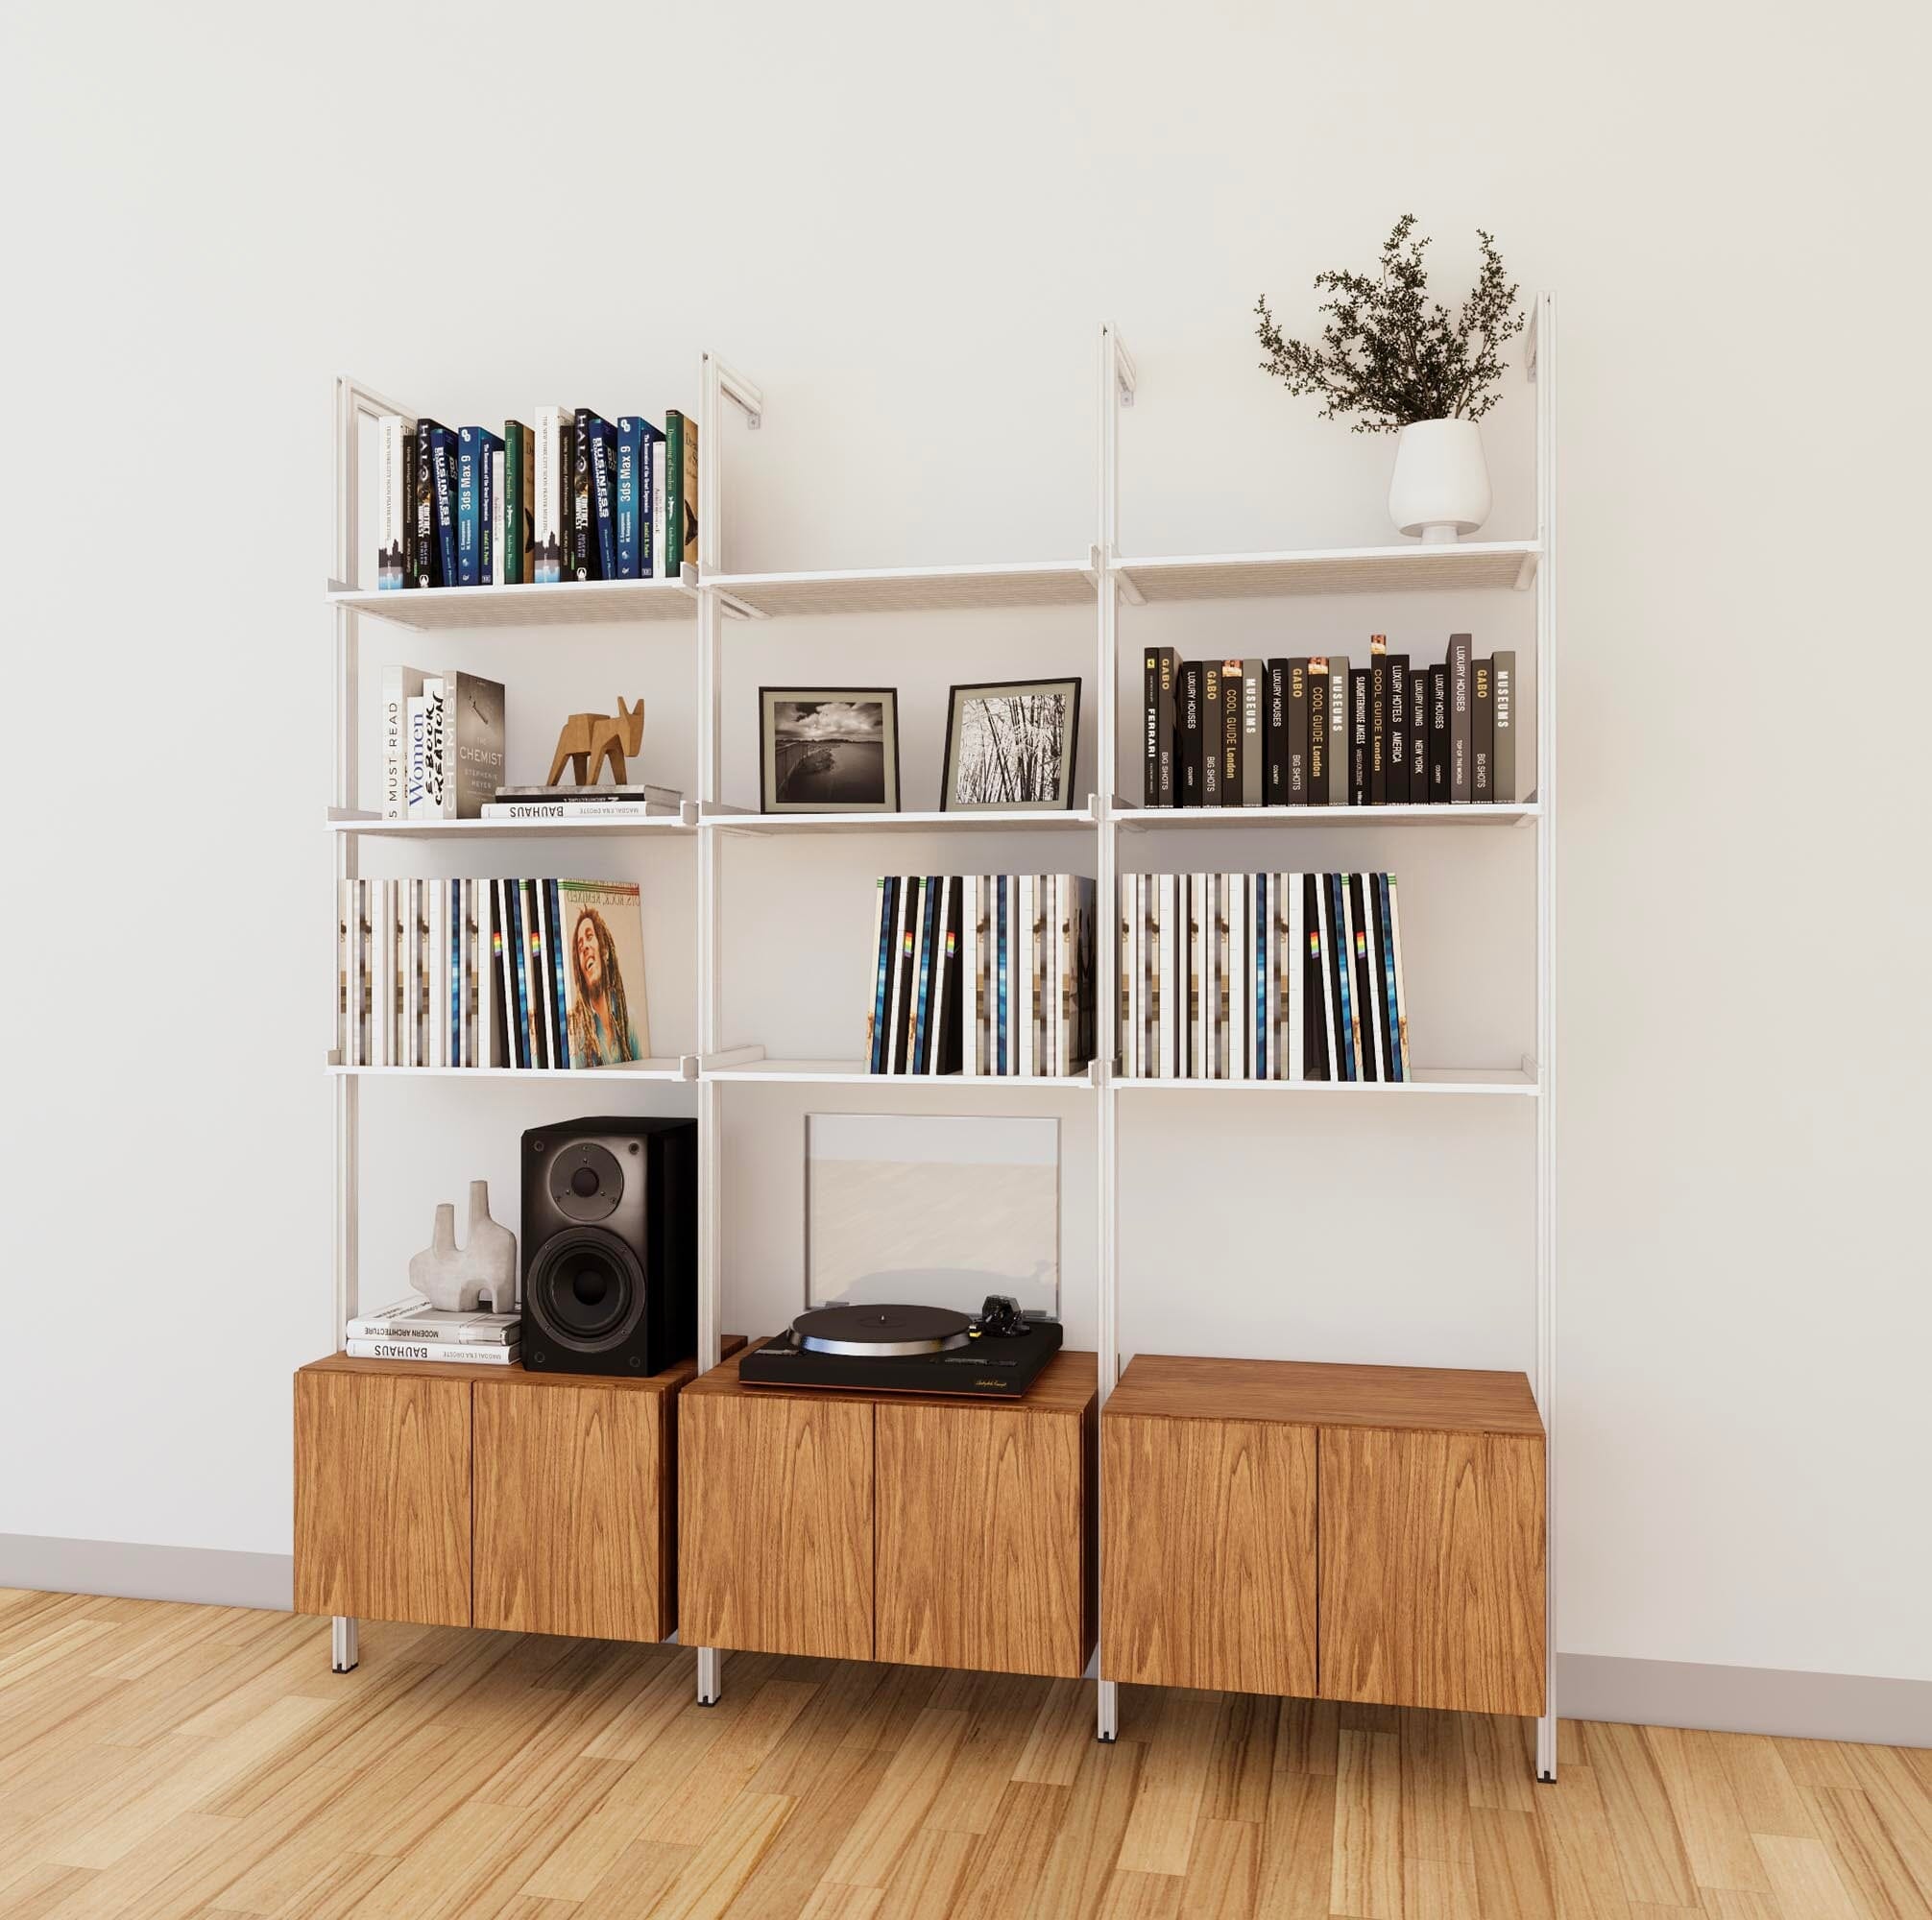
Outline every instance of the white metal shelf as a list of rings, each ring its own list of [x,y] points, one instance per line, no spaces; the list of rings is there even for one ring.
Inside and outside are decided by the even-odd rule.
[[[1429,590],[1527,589],[1534,582],[1541,551],[1540,542],[1535,540],[1117,559],[1113,570],[1130,601],[1164,603],[1240,598]]]
[[[1535,801],[1515,804],[1404,804],[1360,807],[1335,804],[1244,807],[1129,808],[1116,815],[1123,830],[1196,829],[1397,826],[1402,827],[1512,827],[1530,824],[1540,818],[1541,808]]]
[[[695,617],[696,604],[693,579],[498,585],[421,589],[361,590],[331,581],[326,597],[331,608],[420,631],[592,625],[647,621],[687,621]]]
[[[692,834],[697,827],[694,804],[686,802],[684,814],[633,818],[595,817],[581,819],[519,821],[503,819],[392,820],[362,813],[331,812],[326,824],[331,833],[392,839],[451,840],[459,844],[481,840]]]
[[[1414,1078],[1404,1082],[1260,1081],[1230,1081],[1191,1078],[1155,1079],[1116,1077],[1112,1085],[1123,1092],[1189,1092],[1361,1097],[1414,1097],[1427,1095],[1501,1094],[1535,1096],[1539,1090],[1534,1074],[1525,1069],[1418,1068]]]
[[[699,818],[702,828],[751,836],[837,833],[909,833],[1090,831],[1099,824],[1098,802],[1090,802],[1087,808],[1078,810],[975,809],[958,812],[837,813],[765,814],[706,809]]]
[[[580,1082],[607,1080],[688,1081],[696,1078],[696,1056],[654,1058],[637,1063],[594,1068],[461,1067],[347,1066],[331,1061],[326,1064],[326,1072],[334,1077],[446,1077],[471,1079],[486,1077],[525,1080],[542,1079],[568,1079]]]
[[[857,1060],[794,1060],[761,1058],[751,1062],[704,1068],[702,1078],[712,1083],[782,1083],[822,1085],[856,1085],[883,1090],[906,1087],[953,1089],[999,1092],[1022,1089],[1081,1093],[1095,1089],[1099,1076],[1090,1070],[1068,1076],[967,1076],[959,1074],[870,1073]]]
[[[718,593],[730,611],[761,618],[846,613],[901,612],[990,608],[1092,607],[1096,598],[1097,577],[1087,563],[1029,562],[936,566],[706,575],[704,584]]]

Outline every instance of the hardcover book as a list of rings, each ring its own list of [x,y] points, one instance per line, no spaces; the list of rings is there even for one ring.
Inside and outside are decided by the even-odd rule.
[[[1410,775],[1411,752],[1410,663],[1406,654],[1387,656],[1387,802],[1390,804],[1407,804],[1412,798]]]
[[[440,588],[450,583],[443,568],[443,550],[436,523],[436,492],[432,445],[437,436],[447,431],[433,420],[424,419],[418,422],[416,442],[415,520],[416,584],[419,588]]]
[[[384,415],[377,420],[377,539],[376,586],[379,590],[399,590],[411,584],[407,578],[405,551],[405,522],[411,516],[415,486],[407,456],[411,423],[399,416]]]
[[[566,576],[569,553],[571,440],[573,417],[571,409],[544,405],[537,410],[533,443],[534,581],[545,584],[561,582]]]
[[[1349,729],[1349,804],[1368,805],[1370,797],[1370,694],[1371,669],[1353,669],[1349,676],[1348,693],[1350,712]]]
[[[1429,668],[1428,798],[1431,804],[1447,804],[1451,797],[1450,760],[1450,690],[1449,670],[1446,663]]]
[[[1367,782],[1369,804],[1382,805],[1388,803],[1388,685],[1389,678],[1386,636],[1377,634],[1371,637],[1368,699]]]
[[[1428,710],[1430,700],[1430,678],[1428,670],[1412,666],[1409,673],[1410,756],[1409,794],[1412,804],[1421,804],[1430,802]]]
[[[397,663],[388,663],[382,670],[381,708],[383,776],[381,818],[392,820],[408,818],[408,796],[405,784],[405,762],[407,752],[407,708],[409,701],[421,699],[426,675],[422,671]]]
[[[564,879],[557,886],[566,987],[568,1066],[573,1068],[611,1067],[650,1057],[640,887],[635,884]]]
[[[1492,801],[1491,756],[1493,749],[1493,700],[1491,662],[1485,659],[1475,659],[1470,664],[1470,735],[1471,801],[1485,804]]]
[[[699,534],[698,448],[696,422],[672,408],[665,415],[666,482],[664,492],[664,514],[666,526],[665,556],[663,577],[676,579],[684,564],[697,565]]]
[[[478,426],[465,426],[457,430],[456,466],[456,579],[459,586],[486,584],[489,578],[485,535],[490,519],[486,490],[490,455],[502,444],[496,436]]]
[[[1283,727],[1286,738],[1280,753],[1285,771],[1284,804],[1306,804],[1310,797],[1310,720],[1311,716],[1310,696],[1311,661],[1304,657],[1287,660]]]
[[[1327,802],[1341,806],[1350,804],[1351,767],[1350,738],[1351,669],[1346,656],[1328,656],[1329,692],[1327,737],[1329,765]]]
[[[439,585],[456,584],[459,579],[456,546],[456,463],[458,436],[447,428],[432,425],[429,436],[430,475],[433,497],[433,534],[439,552],[441,574]]]
[[[628,416],[617,420],[617,578],[643,579],[654,577],[653,471],[662,468],[663,432],[641,417]]]
[[[1472,636],[1466,634],[1451,635],[1448,662],[1449,687],[1449,797],[1452,804],[1468,804],[1472,793],[1471,743],[1472,728],[1471,692]]]
[[[1201,804],[1212,806],[1222,804],[1221,780],[1222,753],[1222,721],[1221,666],[1220,662],[1209,660],[1201,663],[1201,719],[1202,763]]]
[[[1267,662],[1260,659],[1245,659],[1241,662],[1241,804],[1254,807],[1265,804],[1267,760],[1265,732]]]
[[[1239,659],[1222,660],[1220,667],[1221,712],[1220,729],[1220,803],[1225,805],[1244,804],[1244,751],[1243,715],[1244,662]]]
[[[571,476],[570,562],[568,576],[581,582],[609,578],[603,570],[596,474],[600,470],[595,449],[607,444],[611,431],[607,422],[590,409],[580,408],[575,413]],[[609,505],[608,490],[603,497]]]
[[[607,581],[618,578],[616,545],[616,429],[593,414],[589,419],[590,462],[596,568],[596,578]]]
[[[1499,804],[1510,804],[1518,801],[1515,707],[1516,653],[1500,649],[1492,657],[1493,744],[1491,765],[1492,800]]]
[[[530,427],[515,420],[505,421],[503,437],[501,518],[503,529],[496,578],[500,584],[526,584],[534,579],[533,435]]]
[[[1180,785],[1179,804],[1187,807],[1203,804],[1202,727],[1202,662],[1185,661],[1180,670],[1177,719],[1179,733],[1178,758]]]
[[[1330,662],[1326,657],[1311,657],[1308,662],[1308,698],[1307,708],[1309,742],[1306,801],[1311,804],[1327,804],[1330,797],[1330,750],[1328,727],[1330,705],[1329,674]]]

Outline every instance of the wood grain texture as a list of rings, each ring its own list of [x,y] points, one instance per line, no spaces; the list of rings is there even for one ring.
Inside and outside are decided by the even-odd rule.
[[[1268,1421],[1324,1427],[1364,1427],[1538,1435],[1544,1431],[1526,1376],[1520,1373],[1141,1355],[1132,1359],[1108,1402],[1108,1411],[1194,1419]]]
[[[1117,1392],[1102,1414],[1102,1659],[1105,1677],[1132,1682],[1305,1696],[1316,1692],[1316,1439],[1312,1428],[1235,1420],[1208,1421],[1123,1413]]]
[[[1521,1721],[1287,1701],[1273,1714],[1254,1695],[1124,1689],[1118,1744],[1091,1739],[1092,1689],[1066,1681],[752,1655],[730,1657],[719,1707],[694,1705],[688,1649],[368,1623],[355,1674],[326,1672],[326,1629],[305,1617],[147,1602],[0,1595],[0,1909],[19,1916],[436,1920],[619,1920],[674,1914],[784,1920],[806,1914],[877,1920],[1088,1920],[1126,1913],[1292,1920],[1927,1920],[1932,1775],[1907,1751],[1751,1739],[1747,1772],[1738,1740],[1566,1723],[1560,1781],[1509,1794],[1503,1778],[1527,1769]],[[1759,1866],[1735,1851],[1742,1821]]]
[[[1540,1436],[1335,1428],[1323,1428],[1319,1443],[1320,1636],[1318,1691],[1324,1697],[1525,1716],[1541,1714],[1545,1680],[1544,1454]]]
[[[689,1644],[839,1658],[871,1659],[874,1645],[873,1405],[861,1399],[758,1393],[746,1388],[707,1392],[702,1379],[679,1395],[679,1637]]]
[[[667,1538],[673,1507],[668,1434],[676,1401],[666,1393],[621,1392],[581,1380],[568,1391],[480,1391],[473,1399],[474,1520],[474,1624],[485,1628],[631,1641],[662,1641],[675,1624],[675,1595],[667,1565]]]
[[[940,1405],[881,1402],[875,1409],[877,1549],[876,1654],[884,1661],[1073,1678],[1084,1671],[1093,1644],[1086,1526],[1092,1399],[1083,1406],[1051,1416],[995,1404]]]
[[[306,1369],[297,1375],[295,1397],[295,1605],[297,1612],[465,1626],[471,1619],[471,1447],[470,1380]]]

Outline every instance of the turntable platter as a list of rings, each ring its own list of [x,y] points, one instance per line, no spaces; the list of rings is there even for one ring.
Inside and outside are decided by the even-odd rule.
[[[793,1334],[800,1351],[850,1356],[907,1356],[939,1353],[967,1345],[969,1338],[969,1316],[938,1308],[867,1305],[821,1308],[801,1314],[793,1323]]]

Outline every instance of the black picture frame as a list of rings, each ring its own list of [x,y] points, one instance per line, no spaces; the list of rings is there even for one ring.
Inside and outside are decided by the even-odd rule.
[[[1072,811],[1075,804],[1081,688],[1081,676],[1037,677],[1012,682],[957,684],[950,687],[939,808],[941,812],[987,810],[1011,811]],[[959,724],[963,701],[971,698],[1002,695],[1018,697],[1028,692],[1070,694],[1064,751],[1064,775],[1059,798],[1028,799],[955,800],[955,749],[959,741]]]
[[[901,811],[901,787],[896,687],[761,686],[759,690],[759,756],[761,814],[816,813],[889,814]],[[881,774],[884,791],[880,801],[784,801],[776,793],[776,755],[778,742],[773,726],[776,702],[801,703],[854,702],[875,703],[881,708]]]

